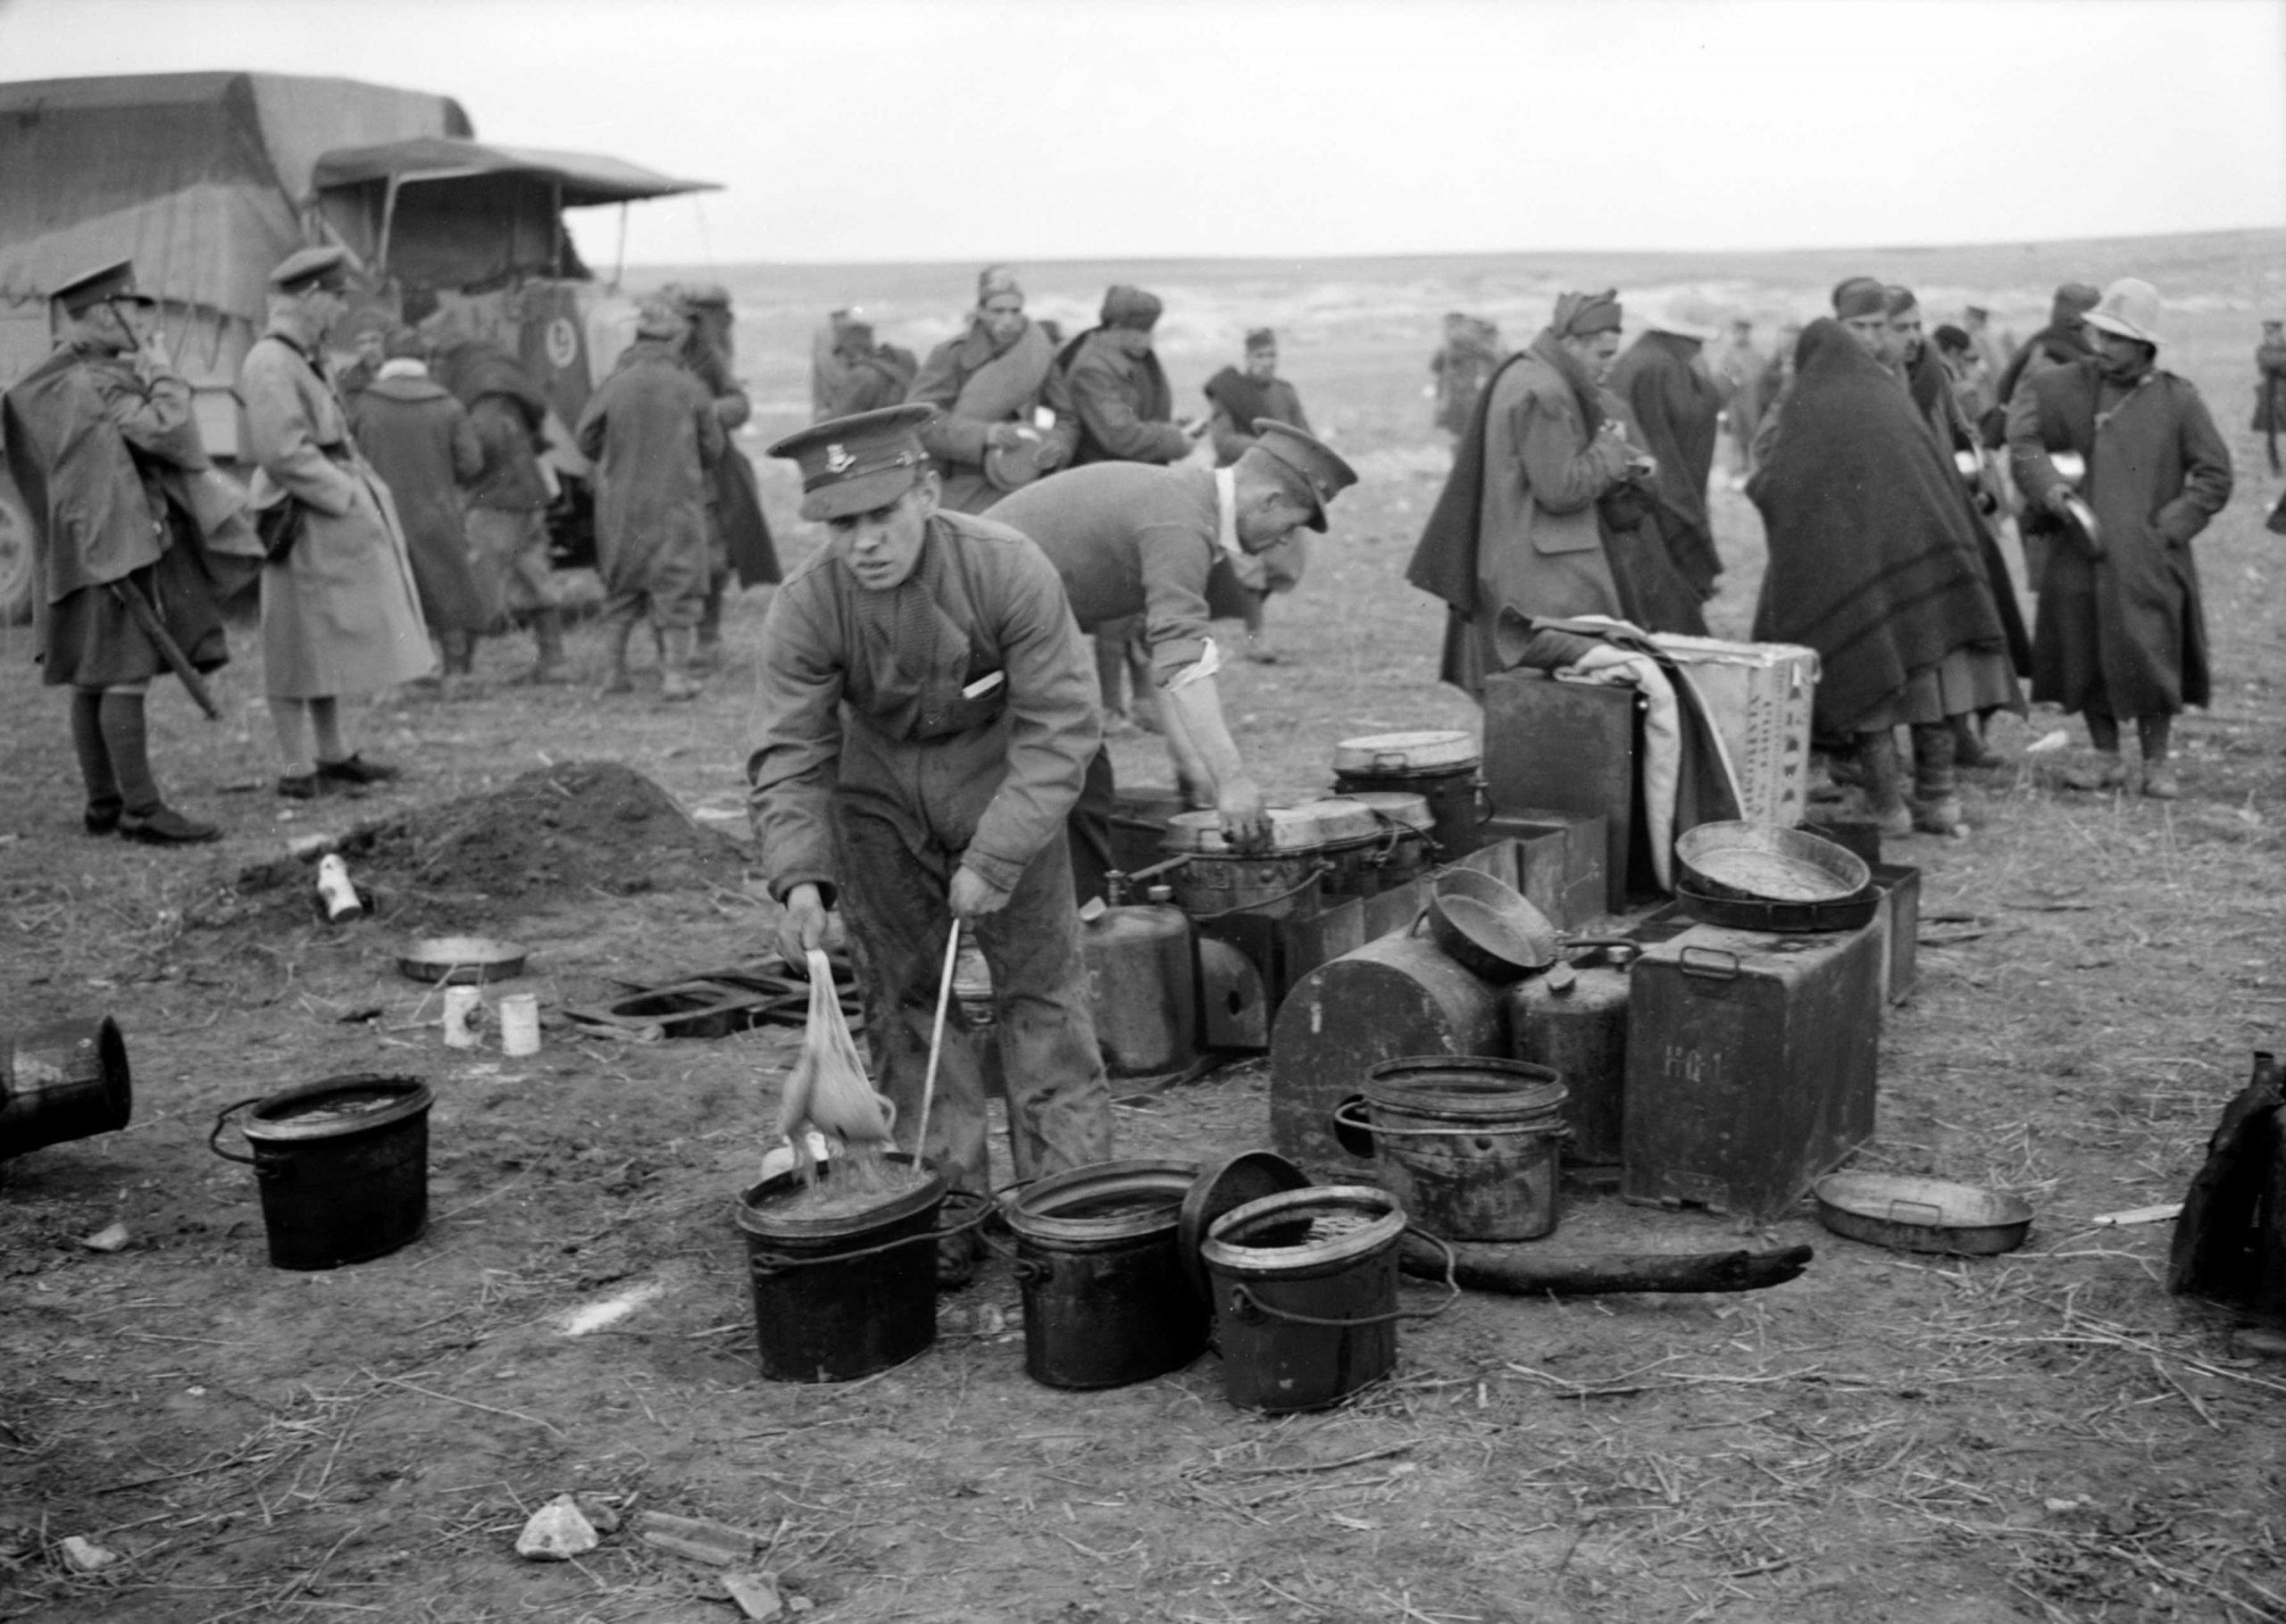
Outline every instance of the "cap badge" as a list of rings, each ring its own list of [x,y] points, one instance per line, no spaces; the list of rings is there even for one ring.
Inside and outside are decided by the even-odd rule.
[[[839,442],[827,446],[824,464],[826,471],[836,476],[844,474],[855,466],[856,460]]]

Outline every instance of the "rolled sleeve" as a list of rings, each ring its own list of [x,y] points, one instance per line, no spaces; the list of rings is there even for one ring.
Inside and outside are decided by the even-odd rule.
[[[1138,560],[1145,602],[1146,634],[1158,685],[1164,688],[1176,674],[1196,663],[1205,654],[1212,617],[1206,596],[1207,581],[1214,561],[1214,540],[1186,526],[1166,523],[1146,526],[1137,536]]]

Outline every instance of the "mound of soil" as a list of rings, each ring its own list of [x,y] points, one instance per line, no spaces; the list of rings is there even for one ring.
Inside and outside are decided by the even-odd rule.
[[[621,763],[567,762],[532,771],[501,787],[353,830],[338,845],[360,887],[373,894],[384,914],[403,919],[468,918],[512,903],[518,912],[583,894],[621,895],[738,883],[745,858],[738,843],[692,820],[659,785]],[[305,908],[313,870],[288,857],[247,870],[238,879],[240,897]]]

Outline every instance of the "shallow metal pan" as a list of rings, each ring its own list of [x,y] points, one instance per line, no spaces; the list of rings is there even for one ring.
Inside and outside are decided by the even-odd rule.
[[[1863,1172],[1830,1173],[1812,1186],[1820,1222],[1835,1234],[1893,1249],[1951,1255],[1994,1255],[2015,1250],[2026,1239],[2033,1216],[2032,1207],[2023,1198],[1973,1186],[1919,1176]]]
[[[1839,844],[1806,831],[1764,822],[1729,820],[1698,824],[1675,841],[1676,862],[1695,889],[1704,895],[1797,904],[1841,901],[1865,890],[1872,878],[1867,863]]]

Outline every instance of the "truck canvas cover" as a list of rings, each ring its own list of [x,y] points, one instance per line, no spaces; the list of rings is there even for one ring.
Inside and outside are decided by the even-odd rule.
[[[466,137],[473,132],[468,116],[453,98],[339,79],[234,71],[220,71],[0,83],[0,304],[29,302],[91,265],[132,257],[142,288],[165,300],[257,321],[264,306],[264,279],[274,263],[306,241],[303,216],[316,206],[315,168],[326,152],[428,137]]]

